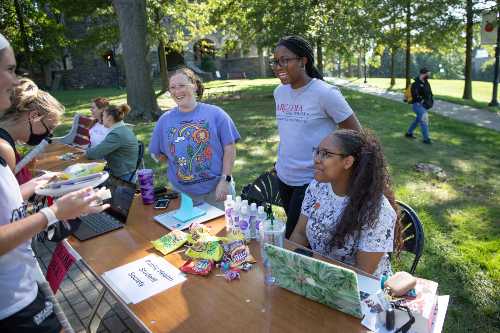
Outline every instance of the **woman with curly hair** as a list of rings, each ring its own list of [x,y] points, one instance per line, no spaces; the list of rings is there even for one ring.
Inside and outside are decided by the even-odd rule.
[[[191,69],[183,68],[176,71],[170,78],[169,85],[170,94],[177,106],[160,117],[153,132],[149,148],[150,153],[160,159],[166,159],[168,164],[167,177],[174,188],[189,195],[196,201],[204,201],[221,208],[227,194],[235,194],[234,183],[231,176],[236,154],[235,144],[241,138],[233,121],[227,113],[217,106],[199,102],[203,94],[203,84]]]
[[[307,188],[298,224],[290,240],[306,246],[323,255],[357,267],[376,276],[392,272],[388,254],[399,248],[401,243],[397,209],[383,153],[378,141],[372,134],[342,129],[334,132],[321,141],[319,147],[314,148],[313,156],[315,165],[314,179]]]

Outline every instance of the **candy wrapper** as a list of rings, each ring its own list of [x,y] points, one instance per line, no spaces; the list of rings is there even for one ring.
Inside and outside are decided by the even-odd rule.
[[[168,234],[163,236],[157,240],[151,242],[156,250],[160,251],[164,256],[174,251],[179,248],[187,242],[188,234],[182,231],[178,230],[173,230]]]
[[[196,259],[206,259],[216,261],[220,261],[222,257],[224,252],[221,246],[218,241],[198,241],[191,246],[186,252],[185,254],[191,258]]]
[[[255,263],[255,260],[251,254],[249,249],[245,242],[241,240],[237,240],[229,243],[223,244],[224,253],[224,257],[223,262],[229,262],[230,268],[238,268],[242,265],[246,263]]]
[[[200,260],[191,260],[186,261],[186,263],[179,269],[183,272],[196,275],[200,275],[204,276],[208,275],[213,268],[215,263],[211,260],[202,259]]]

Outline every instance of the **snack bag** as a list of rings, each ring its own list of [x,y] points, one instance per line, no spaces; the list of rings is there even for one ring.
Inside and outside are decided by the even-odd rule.
[[[208,275],[213,268],[215,263],[211,260],[202,259],[200,260],[192,260],[190,259],[179,269],[183,272],[196,275],[200,275],[204,276]]]
[[[197,241],[186,251],[186,255],[191,258],[198,259],[206,259],[216,261],[220,261],[223,255],[223,250],[221,246],[218,241]]]
[[[195,223],[193,223],[190,227],[189,229],[188,242],[192,244],[199,242],[217,242],[221,240],[221,238],[219,237],[210,235],[209,230],[210,232],[210,228],[201,224]]]
[[[255,263],[255,260],[251,254],[249,249],[245,242],[241,240],[237,240],[223,245],[224,253],[224,257],[223,261],[228,262],[231,268],[238,268],[246,263]]]
[[[187,242],[188,234],[182,231],[178,230],[174,230],[155,241],[151,241],[155,249],[162,253],[164,256],[174,251],[179,248]]]
[[[63,172],[64,176],[68,179],[70,179],[88,175],[96,173],[103,171],[106,164],[105,162],[94,162],[90,163],[78,163],[67,167]]]

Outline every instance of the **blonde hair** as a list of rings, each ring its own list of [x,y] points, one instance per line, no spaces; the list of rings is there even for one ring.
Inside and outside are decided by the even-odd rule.
[[[118,122],[123,120],[128,113],[129,113],[131,109],[130,108],[127,104],[123,104],[118,106],[114,105],[110,105],[105,108],[104,112],[108,115],[112,116],[114,122]]]
[[[64,112],[64,106],[50,94],[38,88],[38,86],[31,80],[27,78],[21,78],[19,81],[19,85],[15,86],[11,99],[12,99],[12,106],[2,115],[0,115],[0,123],[5,124],[11,124],[19,120],[25,114],[36,111],[42,116],[57,115],[59,118]]]

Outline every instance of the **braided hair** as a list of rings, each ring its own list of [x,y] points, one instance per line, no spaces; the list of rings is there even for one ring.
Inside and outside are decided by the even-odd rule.
[[[306,72],[309,77],[318,79],[323,80],[323,76],[314,65],[314,51],[311,45],[308,41],[303,38],[299,36],[291,35],[293,36],[287,36],[280,39],[276,47],[281,46],[286,48],[295,54],[299,57],[306,57],[308,61],[305,66]]]

